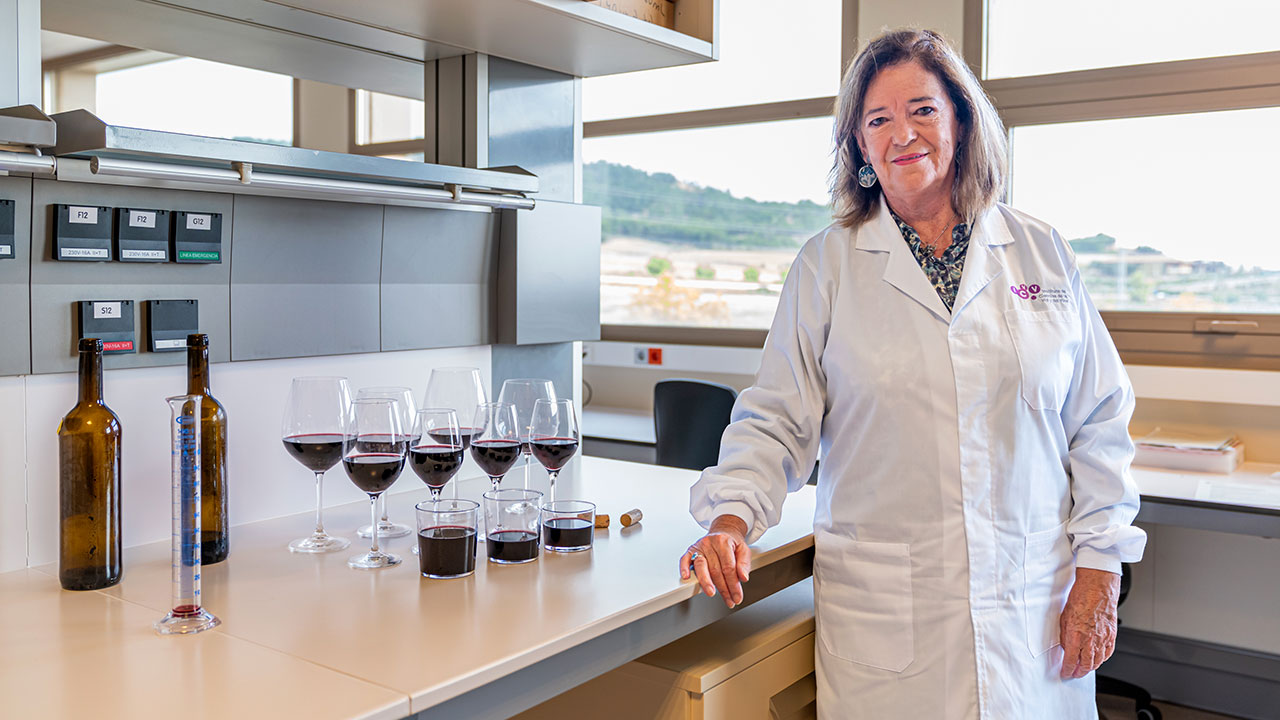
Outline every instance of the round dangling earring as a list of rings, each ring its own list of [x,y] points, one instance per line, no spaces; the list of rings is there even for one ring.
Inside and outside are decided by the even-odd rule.
[[[876,184],[877,180],[877,176],[873,168],[870,164],[864,164],[858,171],[858,182],[861,187],[866,188],[870,188]]]

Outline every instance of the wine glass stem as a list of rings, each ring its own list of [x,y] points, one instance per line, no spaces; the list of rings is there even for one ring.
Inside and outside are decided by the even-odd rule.
[[[315,487],[316,501],[316,522],[315,535],[323,535],[324,531],[322,519],[322,512],[323,508],[322,499],[322,488],[323,472],[315,472],[316,483]]]
[[[555,494],[556,480],[558,476],[558,470],[548,471],[549,479],[549,498],[551,502],[555,502]]]
[[[529,487],[529,478],[530,472],[529,468],[530,464],[530,455],[526,453],[524,456],[524,469],[523,488],[527,490]]]
[[[440,496],[442,488],[435,488],[433,487],[428,489],[431,491],[433,504],[438,504],[440,500]]]
[[[378,554],[379,550],[378,541],[378,534],[377,529],[378,525],[377,502],[381,494],[377,495],[370,495],[370,501],[371,523],[373,530],[371,534],[371,554]]]
[[[491,485],[493,490],[498,490],[500,483],[502,479],[502,476],[494,477],[490,475]]]
[[[381,516],[381,522],[385,524],[389,522],[388,517],[386,493],[382,493],[379,497],[382,509]]]

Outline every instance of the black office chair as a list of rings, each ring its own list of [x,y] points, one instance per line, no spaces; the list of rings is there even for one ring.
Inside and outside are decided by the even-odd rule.
[[[658,382],[654,389],[654,416],[656,443],[656,463],[660,465],[702,470],[717,463],[721,437],[730,420],[730,413],[738,393],[733,388],[720,384],[688,379],[669,379]]]
[[[1162,715],[1159,709],[1152,705],[1152,698],[1149,692],[1138,685],[1100,674],[1095,676],[1096,688],[1096,693],[1117,696],[1135,700],[1135,713],[1138,720],[1161,720]],[[1122,567],[1122,574],[1120,595],[1118,605],[1123,603],[1129,592],[1132,580],[1132,573],[1129,564],[1125,563]]]

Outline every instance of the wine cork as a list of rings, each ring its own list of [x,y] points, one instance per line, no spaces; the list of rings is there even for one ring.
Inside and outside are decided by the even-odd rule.
[[[608,528],[610,525],[610,516],[607,514],[595,514],[594,525],[597,528]]]
[[[620,521],[623,526],[627,527],[640,522],[644,516],[640,509],[636,508],[625,513],[620,516]]]

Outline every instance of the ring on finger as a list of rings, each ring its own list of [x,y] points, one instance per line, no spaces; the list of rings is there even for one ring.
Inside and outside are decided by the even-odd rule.
[[[702,556],[700,552],[695,549],[690,550],[690,555],[689,564],[692,566],[694,562]]]

